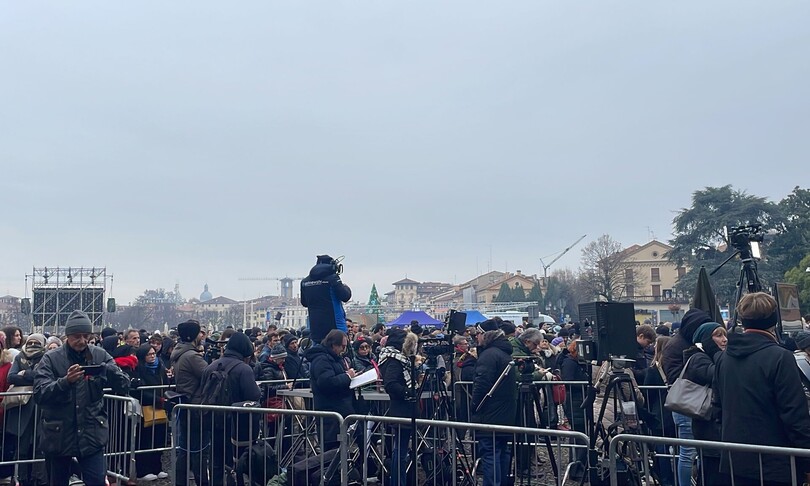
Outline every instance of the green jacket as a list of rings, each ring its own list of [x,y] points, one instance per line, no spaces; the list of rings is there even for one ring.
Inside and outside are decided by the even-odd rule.
[[[517,358],[529,356],[540,358],[543,363],[539,366],[545,367],[544,361],[541,356],[531,353],[525,345],[516,337],[511,337],[509,340],[512,346],[512,357]],[[533,381],[545,381],[550,380],[548,374],[542,372],[536,368],[532,375]],[[519,376],[519,369],[518,371],[518,378]]]

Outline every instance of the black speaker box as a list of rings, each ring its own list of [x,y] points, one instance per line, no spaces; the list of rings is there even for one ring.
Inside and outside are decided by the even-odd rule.
[[[579,304],[579,316],[583,337],[587,337],[589,332],[596,346],[597,361],[602,362],[612,356],[624,356],[630,359],[634,359],[637,349],[635,329],[635,312],[633,303],[605,302]],[[590,324],[589,330],[583,326],[586,319]]]
[[[449,331],[456,334],[461,335],[465,333],[466,327],[466,320],[467,314],[463,312],[456,312],[451,313],[449,320]]]

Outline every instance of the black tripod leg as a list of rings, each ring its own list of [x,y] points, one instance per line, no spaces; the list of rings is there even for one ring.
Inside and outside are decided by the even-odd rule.
[[[532,386],[532,395],[537,412],[540,419],[540,428],[547,428],[548,425],[542,412],[543,411],[542,402],[538,389]],[[559,473],[557,463],[553,451],[553,446],[552,448],[550,437],[546,435],[543,439],[549,455],[549,461],[556,481],[559,477]],[[552,406],[556,406],[551,400]]]

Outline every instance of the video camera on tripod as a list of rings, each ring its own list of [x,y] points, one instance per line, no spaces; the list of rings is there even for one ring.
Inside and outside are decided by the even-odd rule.
[[[539,356],[514,356],[513,359],[516,367],[520,374],[520,378],[522,382],[531,382],[533,374],[538,368],[542,368],[544,363],[542,358]]]
[[[759,244],[764,241],[764,235],[761,224],[753,224],[734,227],[725,227],[726,238],[731,246],[737,250],[742,254],[749,254],[755,258],[761,258]]]

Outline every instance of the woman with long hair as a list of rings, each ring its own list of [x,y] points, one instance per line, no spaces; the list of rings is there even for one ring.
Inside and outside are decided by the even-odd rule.
[[[33,453],[35,422],[39,418],[35,417],[36,407],[33,400],[29,397],[27,402],[11,408],[6,409],[6,431],[14,436],[17,447],[16,460],[22,461],[34,459]],[[8,376],[8,383],[16,387],[33,387],[34,379],[34,369],[38,364],[46,351],[46,339],[44,335],[35,333],[28,336],[24,345],[11,366]],[[43,463],[21,464],[19,470],[19,481],[22,486],[43,486],[48,484],[47,474]]]
[[[653,359],[649,367],[642,372],[635,373],[637,380],[640,385],[660,388],[649,389],[645,397],[645,405],[650,415],[646,422],[652,436],[663,437],[676,437],[675,423],[670,412],[664,409],[667,394],[666,385],[666,376],[663,370],[662,363],[663,352],[671,337],[658,335],[655,342]],[[662,486],[674,486],[675,480],[674,461],[667,457],[657,457],[653,467],[657,473]],[[659,444],[656,448],[656,453],[665,454],[669,453],[667,446]]]

